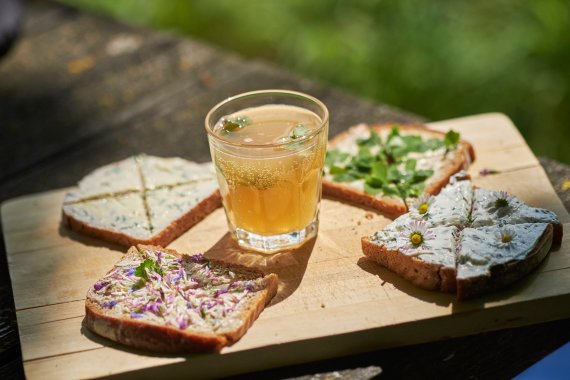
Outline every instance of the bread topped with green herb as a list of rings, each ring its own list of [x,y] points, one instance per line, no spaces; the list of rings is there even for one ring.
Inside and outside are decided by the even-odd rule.
[[[548,210],[529,206],[515,197],[503,191],[494,191],[473,187],[469,180],[457,181],[452,177],[452,184],[446,186],[437,197],[423,195],[410,206],[410,212],[401,216],[382,230],[362,239],[362,249],[366,257],[395,272],[415,285],[424,289],[455,293],[459,299],[470,298],[506,287],[531,271],[545,258],[553,244],[560,244],[562,237],[562,226],[556,215]]]
[[[138,155],[97,169],[82,179],[76,188],[66,194],[63,206],[63,224],[73,230],[88,235],[127,246],[138,244],[147,244],[166,245],[221,205],[216,176],[211,163],[200,164],[179,158],[165,158],[143,155]]]
[[[260,271],[198,255],[191,256],[161,247],[140,245],[131,248],[109,272],[88,289],[86,300],[86,325],[94,333],[123,344],[141,349],[166,353],[216,352],[240,339],[246,332],[276,293],[278,281],[275,274],[265,275]]]
[[[359,124],[338,135],[329,142],[325,166],[325,175],[323,181],[323,193],[376,209],[391,217],[396,217],[407,212],[409,202],[423,194],[437,194],[448,182],[450,177],[461,170],[466,169],[475,158],[473,147],[468,142],[461,140],[459,134],[452,130],[447,133],[431,130],[421,124],[403,125],[373,125]]]

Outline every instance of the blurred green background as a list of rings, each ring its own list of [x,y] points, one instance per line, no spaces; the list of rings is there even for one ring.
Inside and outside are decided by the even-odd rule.
[[[113,16],[124,21],[178,32],[240,53],[249,57],[262,57],[318,81],[379,102],[390,104],[435,120],[493,111],[503,112],[513,119],[537,155],[544,155],[570,164],[570,26],[570,2],[566,0],[429,1],[333,0],[210,0],[61,0],[68,4]]]

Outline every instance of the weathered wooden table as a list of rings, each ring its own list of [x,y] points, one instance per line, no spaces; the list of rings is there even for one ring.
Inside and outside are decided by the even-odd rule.
[[[209,160],[209,151],[202,127],[204,115],[211,106],[230,95],[254,89],[273,88],[293,89],[313,94],[324,101],[331,111],[331,136],[356,122],[417,121],[420,117],[390,107],[374,104],[302,78],[260,61],[248,60],[197,42],[135,28],[50,3],[33,2],[28,5],[22,37],[9,56],[0,61],[0,202],[24,194],[30,194],[74,185],[81,177],[96,167],[142,152],[164,156],[180,156],[199,161]],[[554,322],[375,352],[248,375],[248,377],[269,378],[300,376],[332,371],[341,371],[353,377],[375,374],[374,366],[382,367],[384,378],[421,378],[430,377],[463,378],[512,377],[570,339],[570,319]],[[17,329],[3,242],[0,257],[0,378],[23,377]],[[566,207],[570,209],[570,191],[563,190],[562,182],[570,176],[570,168],[543,158],[542,163]]]

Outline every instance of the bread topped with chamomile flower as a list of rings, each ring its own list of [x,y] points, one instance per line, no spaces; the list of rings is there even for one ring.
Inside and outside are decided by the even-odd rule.
[[[473,187],[470,181],[452,179],[452,183],[444,188],[438,196],[421,196],[410,207],[410,211],[373,235],[362,238],[362,249],[366,257],[398,274],[420,288],[455,293],[458,299],[472,298],[507,286],[526,275],[545,258],[553,244],[560,244],[562,237],[562,226],[554,213],[548,210],[531,207],[515,197],[502,191],[493,191]]]
[[[208,258],[200,254],[191,256],[160,247],[139,245],[131,248],[109,272],[90,287],[85,301],[87,327],[96,334],[126,345],[141,349],[166,353],[216,352],[240,339],[246,332],[276,293],[278,282],[276,274],[265,274],[257,270]]]
[[[373,125],[359,124],[338,135],[329,142],[325,165],[325,174],[323,178],[323,193],[332,196],[376,209],[388,216],[394,218],[407,212],[412,201],[423,194],[436,195],[448,182],[451,176],[463,169],[467,169],[476,156],[471,144],[461,139],[459,133],[452,130],[446,133],[432,130],[421,124],[400,125],[384,124]]]

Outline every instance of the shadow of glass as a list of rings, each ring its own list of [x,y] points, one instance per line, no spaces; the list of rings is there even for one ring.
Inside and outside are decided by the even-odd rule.
[[[279,281],[278,292],[268,306],[274,305],[282,301],[291,295],[298,287],[303,277],[307,267],[308,262],[315,245],[316,238],[313,238],[297,249],[271,254],[265,254],[253,251],[246,250],[238,245],[228,232],[223,237],[204,253],[206,257],[218,259],[228,262],[258,269],[266,273],[273,273],[277,274]]]

